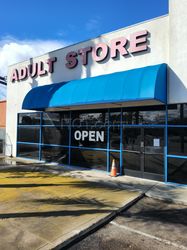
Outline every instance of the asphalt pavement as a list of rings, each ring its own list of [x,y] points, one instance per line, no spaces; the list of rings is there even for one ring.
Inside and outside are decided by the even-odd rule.
[[[96,232],[91,234],[80,242],[68,248],[70,250],[88,250],[92,249],[105,250],[125,250],[123,249],[132,250],[176,250],[180,249],[187,250],[187,206],[172,203],[161,200],[151,199],[153,198],[144,197],[131,207],[123,212],[108,224]]]

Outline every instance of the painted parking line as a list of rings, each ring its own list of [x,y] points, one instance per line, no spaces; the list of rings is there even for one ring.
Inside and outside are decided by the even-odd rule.
[[[180,249],[187,250],[187,247],[184,246],[170,241],[168,240],[162,239],[158,237],[142,232],[138,230],[133,229],[124,225],[121,225],[113,221],[112,221],[109,223],[117,227],[124,229],[133,233],[140,234],[138,235],[144,236],[151,239],[164,243],[168,245],[171,245]]]

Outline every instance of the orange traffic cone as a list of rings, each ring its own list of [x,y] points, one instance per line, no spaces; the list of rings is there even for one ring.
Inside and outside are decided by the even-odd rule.
[[[115,159],[113,159],[112,164],[110,176],[112,177],[116,177],[117,175],[117,169],[115,161]]]

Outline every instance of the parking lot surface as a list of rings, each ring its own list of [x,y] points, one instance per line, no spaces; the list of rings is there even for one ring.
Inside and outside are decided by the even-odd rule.
[[[137,250],[168,250],[187,249],[187,206],[167,202],[145,197],[139,201],[129,209],[123,212],[107,225],[89,236],[80,242],[69,248],[71,250],[87,250],[91,249],[120,250],[126,249]]]

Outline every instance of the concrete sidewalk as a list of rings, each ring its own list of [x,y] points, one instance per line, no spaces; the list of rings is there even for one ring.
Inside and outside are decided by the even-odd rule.
[[[26,160],[21,159],[23,158],[8,158],[7,161],[12,164],[16,166],[16,164],[27,164],[33,169],[42,169],[47,172],[56,174],[60,175],[69,176],[77,178],[86,180],[90,182],[99,182],[111,186],[111,185],[122,189],[133,191],[137,191],[146,195],[146,196],[162,200],[169,201],[179,204],[187,205],[187,185],[179,185],[150,180],[127,176],[110,177],[106,172],[102,171],[93,170],[91,169],[87,170],[77,167],[63,166],[56,164],[42,164],[37,162]]]
[[[116,186],[111,186],[98,182],[91,182],[78,178],[73,178],[69,176],[62,176],[53,173],[58,171],[54,167],[41,165],[19,165],[18,166],[6,165],[0,167],[0,249],[4,250],[27,249],[54,249],[64,247],[71,241],[115,217],[117,213],[137,199],[141,196],[141,192],[125,190]]]
[[[163,183],[158,181],[149,180],[138,178],[127,176],[110,177],[109,175],[104,172],[95,170],[86,170],[76,169],[69,167],[68,166],[69,171],[63,175],[66,175],[78,178],[82,178],[85,180],[99,182],[104,184],[111,185],[127,190],[136,191],[143,193],[147,196],[153,198],[172,202],[178,204],[187,205],[187,185],[180,185]]]

